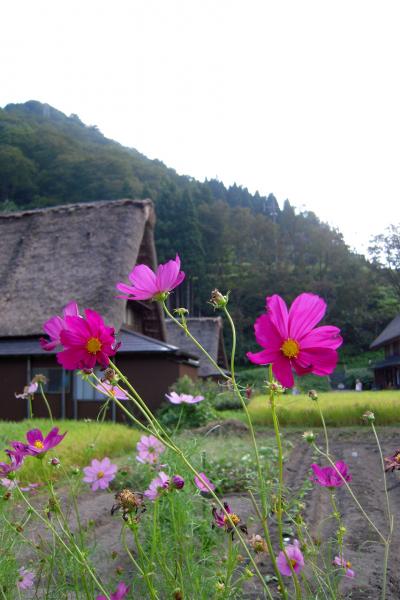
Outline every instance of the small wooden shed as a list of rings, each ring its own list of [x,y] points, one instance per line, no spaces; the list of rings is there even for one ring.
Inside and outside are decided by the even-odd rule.
[[[384,359],[378,362],[373,365],[375,382],[376,386],[380,388],[400,388],[400,315],[397,315],[385,328],[375,340],[371,343],[370,348],[376,350],[383,347],[384,353]]]

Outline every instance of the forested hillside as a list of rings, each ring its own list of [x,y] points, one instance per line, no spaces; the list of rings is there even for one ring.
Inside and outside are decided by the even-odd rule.
[[[395,294],[378,269],[373,267],[365,258],[350,251],[339,232],[322,223],[313,212],[296,212],[287,200],[281,210],[274,196],[263,197],[237,185],[227,188],[220,181],[212,180],[201,183],[188,176],[181,176],[158,160],[150,160],[134,149],[126,148],[102,135],[96,127],[84,125],[76,115],[67,116],[47,105],[32,101],[19,105],[9,105],[0,111],[0,209],[5,210],[41,207],[66,203],[131,197],[152,198],[156,204],[157,218],[156,238],[159,260],[164,261],[179,251],[183,267],[188,276],[186,282],[175,295],[174,301],[190,307],[192,315],[212,314],[212,307],[206,303],[214,286],[224,291],[231,290],[232,309],[239,325],[239,353],[243,358],[245,350],[255,347],[251,328],[255,318],[263,309],[266,294],[279,293],[289,301],[301,291],[311,291],[322,295],[329,304],[329,320],[343,328],[348,351],[355,353],[365,349],[397,310]]]

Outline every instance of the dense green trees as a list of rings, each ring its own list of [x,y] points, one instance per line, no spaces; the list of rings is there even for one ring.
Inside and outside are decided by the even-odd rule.
[[[383,277],[388,272],[392,277],[400,263],[374,267],[364,257],[351,252],[339,232],[322,223],[313,212],[298,212],[286,201],[281,211],[274,195],[265,197],[237,185],[227,188],[218,180],[207,180],[203,183],[176,173],[157,160],[149,160],[138,152],[107,139],[94,127],[86,127],[75,114],[69,117],[49,106],[32,101],[21,105],[10,105],[0,112],[0,206],[8,210],[23,207],[37,207],[66,203],[130,197],[150,197],[155,201],[157,214],[156,242],[160,262],[180,253],[187,279],[171,299],[171,306],[186,305],[194,316],[212,313],[212,307],[207,303],[212,289],[217,286],[223,291],[231,290],[234,301],[231,306],[239,328],[239,355],[244,359],[245,351],[255,347],[252,330],[255,317],[263,311],[266,294],[280,293],[289,302],[301,291],[317,292],[328,301],[329,320],[343,328],[348,350],[355,353],[365,349],[399,308],[392,283]],[[384,249],[392,248],[398,238],[398,231],[376,242],[382,253],[375,256],[377,264]]]

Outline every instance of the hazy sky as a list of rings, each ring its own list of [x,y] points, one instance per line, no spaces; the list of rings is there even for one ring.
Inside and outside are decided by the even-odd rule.
[[[400,114],[400,2],[394,1],[342,0],[328,1],[240,0],[137,0],[105,2],[100,0],[12,0],[1,7],[0,64],[1,72],[0,105],[34,99],[48,103],[68,114],[76,112],[85,123],[94,124],[107,136],[160,160],[180,172],[201,179],[218,176],[226,185],[236,182],[264,194],[274,193],[281,204],[286,197],[296,206],[310,209],[343,232],[348,243],[362,251],[367,246],[369,237],[393,222],[399,222],[400,179],[399,174]]]

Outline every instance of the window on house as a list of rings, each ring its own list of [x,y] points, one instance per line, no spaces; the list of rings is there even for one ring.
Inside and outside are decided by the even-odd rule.
[[[35,375],[42,374],[47,378],[47,383],[43,385],[43,389],[45,393],[52,394],[61,394],[63,390],[67,393],[70,391],[70,373],[65,371],[60,367],[43,368],[41,367],[34,367],[31,371],[32,375],[32,379]]]
[[[75,400],[94,401],[99,401],[106,400],[107,397],[103,394],[95,389],[91,384],[83,379],[79,374],[80,373],[75,372],[73,376],[73,391]],[[95,369],[95,373],[99,379],[102,375],[99,369]]]

